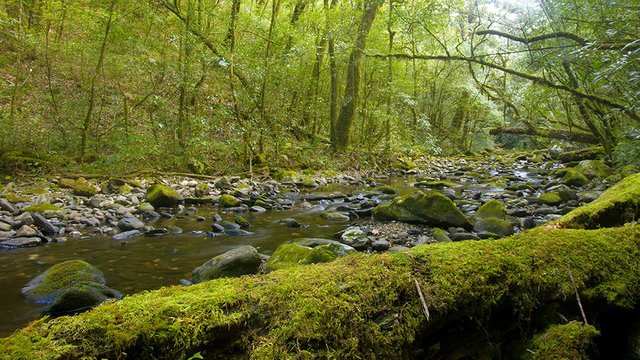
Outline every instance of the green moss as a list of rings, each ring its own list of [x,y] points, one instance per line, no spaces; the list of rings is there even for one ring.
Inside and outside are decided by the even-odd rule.
[[[81,177],[75,180],[71,179],[61,179],[59,183],[61,187],[66,188],[71,188],[74,195],[86,197],[90,197],[96,194],[99,190],[99,188],[84,178]]]
[[[28,301],[39,303],[49,303],[62,294],[68,288],[79,283],[93,282],[103,284],[106,282],[101,271],[92,265],[82,260],[70,260],[54,265],[29,283],[25,289],[23,289],[23,294]]]
[[[394,187],[386,185],[382,186],[380,186],[373,189],[373,191],[375,191],[379,192],[383,194],[393,195],[397,193],[397,191]]]
[[[532,311],[552,302],[573,300],[574,288],[567,267],[570,262],[575,283],[585,302],[598,300],[601,305],[607,304],[634,307],[640,296],[640,228],[630,226],[616,229],[531,231],[498,241],[459,242],[415,247],[404,253],[348,256],[330,263],[294,267],[265,275],[215,280],[188,287],[176,286],[129,296],[120,301],[104,304],[88,312],[71,317],[39,320],[0,341],[1,355],[11,359],[96,358],[145,358],[184,359],[197,352],[205,350],[210,358],[284,359],[305,356],[320,358],[369,358],[392,359],[417,357],[411,350],[420,334],[432,334],[431,338],[420,337],[420,347],[428,346],[429,338],[443,339],[447,335],[438,332],[446,322],[472,318],[489,333],[499,334],[486,319],[492,310],[511,311],[514,317],[507,327],[523,329],[512,322],[529,318]],[[414,281],[419,283],[430,313],[430,320],[426,321]],[[493,345],[500,340],[491,338]]]
[[[241,216],[236,214],[234,217],[234,222],[239,225],[240,225],[241,228],[247,228],[251,226],[251,225],[247,219]]]
[[[131,193],[133,189],[130,185],[126,184],[124,184],[118,188],[118,193],[122,195],[126,195],[131,194]]]
[[[146,197],[147,202],[148,202],[155,207],[171,207],[177,205],[181,199],[179,193],[175,190],[168,186],[160,184],[155,184],[150,186],[147,190]]]
[[[504,219],[506,215],[506,210],[504,204],[497,200],[492,199],[479,207],[476,211],[474,215],[474,220],[479,220],[490,217],[496,217],[494,218]]]
[[[424,223],[437,226],[441,225],[448,226],[461,226],[470,228],[470,224],[468,220],[464,215],[449,198],[439,193],[435,192],[424,193],[420,191],[414,192],[394,199],[391,203],[375,207],[372,211],[374,218],[381,220],[393,220],[407,222]]]
[[[393,168],[407,171],[410,170],[418,168],[418,167],[411,159],[403,157],[397,159],[397,161],[393,164]]]
[[[7,194],[3,196],[10,202],[15,204],[17,203],[30,202],[31,198],[27,196],[14,194],[15,193],[7,193]]]
[[[47,190],[43,188],[29,188],[24,191],[25,194],[30,195],[42,195],[47,193]]]
[[[552,206],[561,204],[563,201],[558,192],[552,191],[553,192],[544,193],[539,196],[539,198],[544,204],[548,205],[552,205]]]
[[[553,360],[565,359],[568,360],[590,360],[589,349],[592,345],[594,338],[600,334],[593,326],[571,321],[570,323],[561,325],[552,325],[543,333],[534,337],[528,347],[531,352],[527,352],[523,354],[528,359]]]
[[[589,183],[589,179],[580,171],[576,169],[567,169],[561,179],[561,183],[566,185],[573,186],[581,186],[585,185]]]
[[[305,187],[314,188],[319,186],[315,180],[310,176],[307,175],[303,175],[301,178],[302,186]]]
[[[274,174],[273,177],[274,179],[281,182],[295,182],[299,181],[300,176],[299,175],[296,171],[288,170],[281,170]]]
[[[279,246],[271,256],[267,263],[265,268],[267,272],[273,271],[299,265],[308,256],[312,249],[308,247],[297,244],[284,244]]]
[[[638,219],[640,215],[640,173],[627,177],[606,191],[594,201],[582,207],[576,209],[565,215],[551,224],[563,227],[572,228],[592,228],[621,225]]]
[[[597,160],[584,160],[579,163],[579,165],[575,168],[583,174],[588,178],[598,178],[603,179],[610,175],[611,175],[612,171],[610,167],[606,165],[603,161]]]
[[[218,200],[218,204],[224,208],[233,207],[237,206],[241,204],[241,200],[231,195],[227,194],[223,194]]]
[[[478,221],[474,226],[474,231],[481,233],[486,233],[495,234],[499,237],[503,237],[511,235],[514,233],[513,226],[508,222],[502,219],[495,217],[487,217]]]
[[[42,203],[44,204],[37,204],[31,205],[25,208],[24,210],[25,212],[36,213],[41,213],[47,211],[59,211],[63,209],[55,205],[47,203]]]
[[[439,228],[435,228],[432,230],[432,234],[434,238],[437,242],[443,243],[450,242],[452,241],[448,235],[445,231]]]
[[[211,190],[209,185],[208,184],[203,182],[200,182],[196,185],[195,192],[196,197],[203,197],[209,195],[210,191]]]

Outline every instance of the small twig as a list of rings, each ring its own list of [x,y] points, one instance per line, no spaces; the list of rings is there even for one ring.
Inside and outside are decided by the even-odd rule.
[[[430,318],[430,314],[425,300],[419,284],[417,280],[414,277],[414,282],[420,298],[423,308],[424,312],[427,322],[429,322]]]
[[[578,291],[575,281],[573,277],[572,272],[570,265],[567,265],[567,266],[569,273],[570,279],[572,283],[575,293],[578,305],[585,325],[589,325],[584,311]]]

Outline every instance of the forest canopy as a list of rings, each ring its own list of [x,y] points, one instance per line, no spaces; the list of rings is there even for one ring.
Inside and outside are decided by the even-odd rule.
[[[640,160],[640,3],[636,1],[541,0],[537,1],[311,0],[206,1],[202,0],[3,0],[0,9],[0,157],[40,158],[56,164],[117,171],[148,167],[183,169],[193,172],[243,170],[261,163],[293,163],[303,167],[325,167],[335,153],[361,155],[363,159],[477,151],[498,145],[523,148],[547,147],[557,141],[602,145],[609,157],[624,164]]]

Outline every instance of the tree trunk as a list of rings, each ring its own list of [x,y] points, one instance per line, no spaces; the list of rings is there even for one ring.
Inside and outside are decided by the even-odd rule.
[[[358,104],[360,88],[361,67],[366,45],[366,39],[370,30],[380,3],[376,0],[370,0],[365,2],[365,8],[363,12],[351,55],[348,66],[345,92],[341,109],[336,125],[336,141],[333,145],[334,151],[344,151],[348,145],[349,141],[349,133],[356,109]]]
[[[372,358],[389,359],[414,358],[521,358],[527,351],[512,353],[514,344],[530,337],[536,328],[543,329],[556,318],[558,309],[569,319],[580,318],[575,302],[575,292],[579,293],[586,315],[597,326],[600,317],[616,309],[620,318],[626,315],[621,309],[634,309],[640,296],[640,226],[627,226],[600,230],[552,230],[538,229],[497,241],[468,241],[420,246],[403,253],[348,256],[331,263],[293,267],[266,275],[214,280],[188,287],[176,286],[129,296],[78,315],[39,320],[0,341],[0,348],[7,358],[18,359],[41,358],[127,358],[188,359],[199,353],[206,358]]]
[[[80,158],[82,163],[85,158],[88,138],[90,133],[90,128],[92,125],[92,118],[95,105],[95,95],[98,78],[102,72],[108,39],[113,21],[113,14],[116,0],[111,0],[109,10],[108,18],[100,50],[98,61],[94,70],[90,85],[89,102],[88,108],[83,122],[81,138]]]

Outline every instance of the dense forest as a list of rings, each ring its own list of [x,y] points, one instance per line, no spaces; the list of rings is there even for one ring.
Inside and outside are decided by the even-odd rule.
[[[42,166],[77,166],[86,171],[103,170],[121,172],[150,167],[188,170],[195,173],[245,170],[263,164],[289,164],[317,168],[332,164],[336,154],[374,163],[388,157],[466,153],[500,145],[523,148],[549,147],[556,140],[602,145],[610,157],[622,163],[638,162],[640,74],[640,5],[635,1],[431,1],[417,0],[313,1],[309,0],[209,1],[198,0],[128,1],[3,0],[0,6],[0,150],[6,164],[21,160]]]

